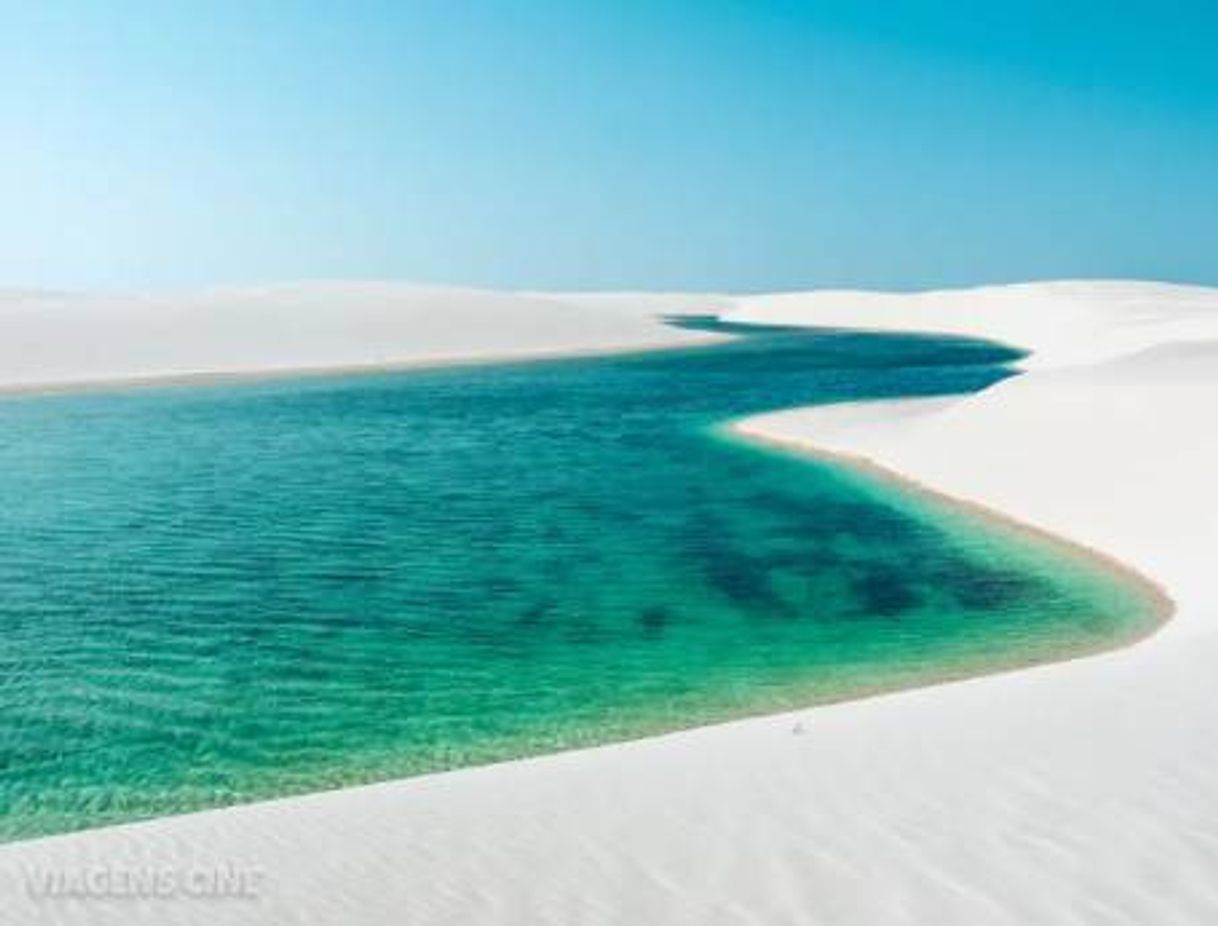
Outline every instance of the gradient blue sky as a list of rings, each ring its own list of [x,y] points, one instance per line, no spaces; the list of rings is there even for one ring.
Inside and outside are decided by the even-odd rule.
[[[1066,276],[1137,277],[1218,283],[1218,9],[1213,0],[1055,0],[947,2],[943,0],[510,2],[77,2],[0,0],[0,284],[122,288],[326,277],[376,277],[517,287],[780,289],[835,285],[900,288]]]

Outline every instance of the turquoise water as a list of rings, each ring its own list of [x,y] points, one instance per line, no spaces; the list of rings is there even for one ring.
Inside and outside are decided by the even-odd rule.
[[[802,403],[974,390],[1006,376],[1012,352],[983,343],[908,337],[767,331],[716,347],[667,353],[369,375],[22,398],[0,402],[0,486],[0,838],[9,839],[544,752],[801,705],[1092,649],[1141,631],[1149,620],[1144,600],[1111,575],[1013,532],[849,472],[722,438],[722,422],[747,413]]]

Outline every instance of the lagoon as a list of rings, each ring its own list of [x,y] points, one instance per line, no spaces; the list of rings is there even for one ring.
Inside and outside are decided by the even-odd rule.
[[[1139,590],[1106,567],[961,509],[830,463],[804,459],[725,437],[722,425],[744,415],[793,405],[975,391],[1009,376],[1016,352],[981,341],[768,328],[712,347],[621,356],[14,398],[0,402],[0,480],[5,496],[0,542],[0,838],[14,839],[590,745],[1059,658],[1117,644],[1144,632],[1152,618]]]

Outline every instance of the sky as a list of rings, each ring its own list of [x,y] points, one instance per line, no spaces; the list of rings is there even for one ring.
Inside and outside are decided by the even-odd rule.
[[[379,278],[511,288],[757,291],[838,286],[901,289],[1068,277],[1123,277],[1218,284],[1218,5],[1211,0],[835,0],[565,0],[401,0],[397,2],[0,0],[0,285],[122,290],[326,278]]]

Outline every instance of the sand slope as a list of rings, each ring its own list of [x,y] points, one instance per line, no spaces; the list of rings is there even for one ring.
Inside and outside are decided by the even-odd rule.
[[[440,362],[495,357],[504,358],[628,348],[647,348],[708,340],[709,335],[666,327],[657,316],[654,296],[624,294],[613,298],[499,293],[480,290],[390,283],[314,282],[268,286],[220,288],[176,294],[90,295],[0,289],[0,387],[198,375]],[[669,311],[713,313],[723,299],[692,296],[674,301]]]
[[[971,398],[792,410],[749,420],[741,427],[762,435],[864,456],[949,493],[988,505],[1114,555],[1162,583],[1178,604],[1178,615],[1161,633],[1134,647],[1089,659],[594,750],[0,847],[0,923],[466,923],[961,924],[1155,924],[1218,923],[1218,592],[1214,564],[1218,534],[1218,290],[1115,283],[1070,283],[905,296],[797,295],[740,299],[731,310],[735,318],[988,334],[1038,349],[1028,373]],[[26,893],[25,872],[98,865],[251,866],[264,872],[260,896],[246,900],[36,901]]]
[[[825,290],[808,293],[788,293],[740,298],[724,315],[729,320],[769,323],[811,324],[882,331],[918,331],[988,338],[1035,351],[1024,366],[1030,369],[1091,362],[1122,355],[1149,345],[1178,339],[1193,340],[1213,332],[1214,290],[1210,288],[1130,281],[1086,280],[1020,284],[906,294]]]

